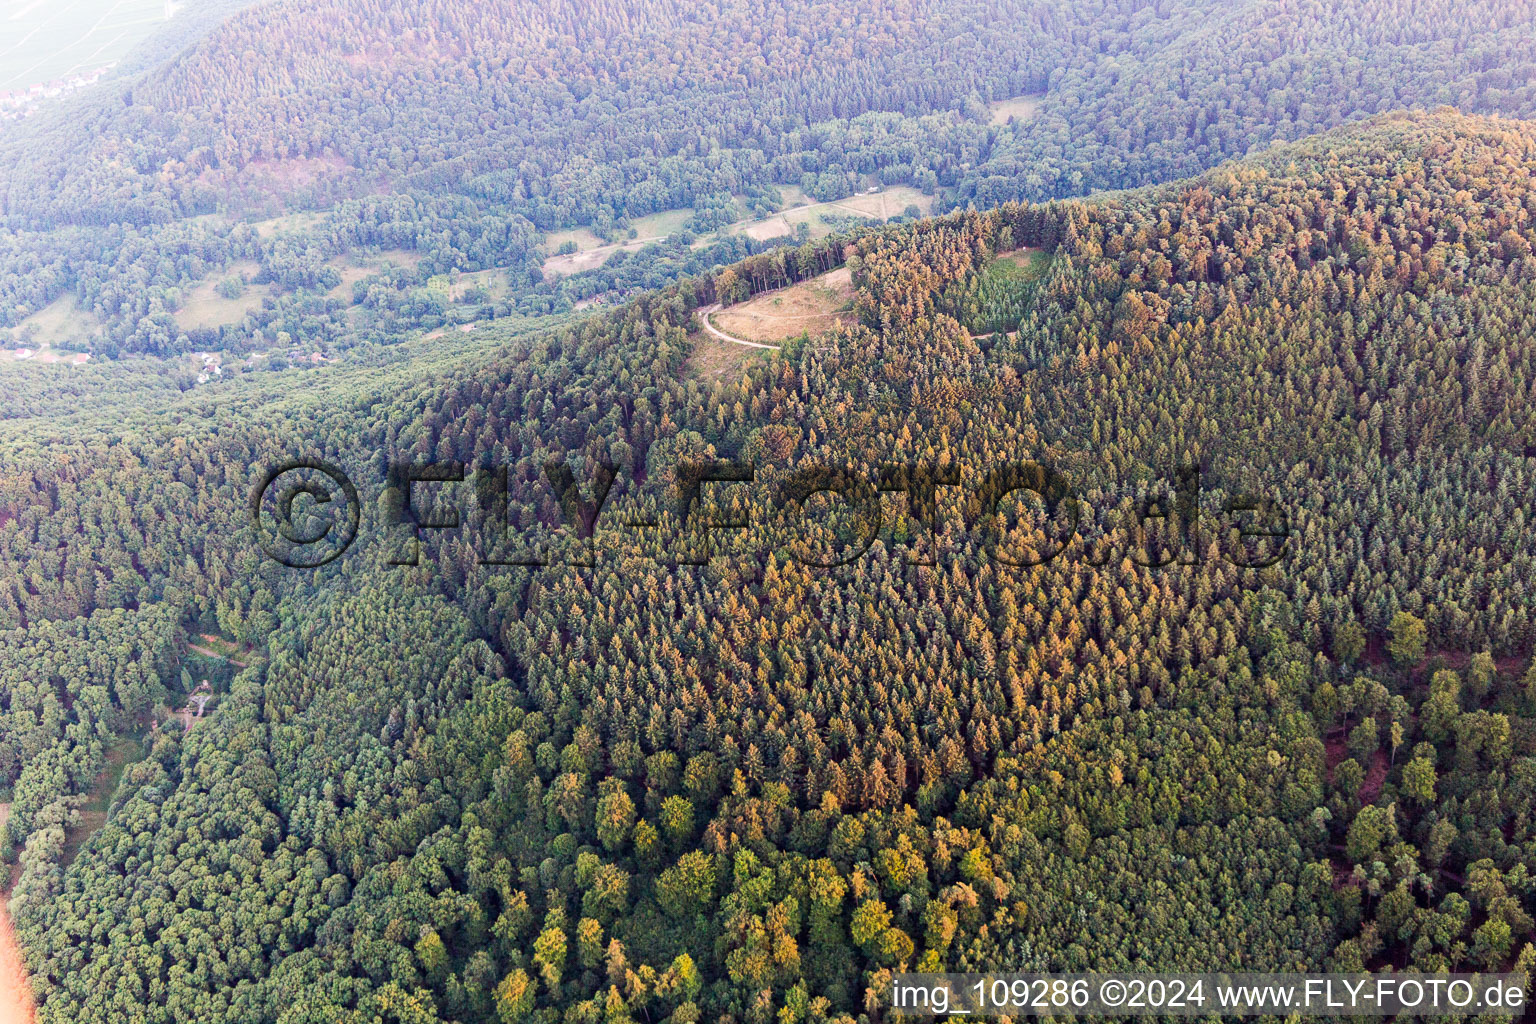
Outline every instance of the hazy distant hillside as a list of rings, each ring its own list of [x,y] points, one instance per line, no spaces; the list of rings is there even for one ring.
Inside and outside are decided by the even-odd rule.
[[[955,187],[993,202],[1131,185],[1188,174],[1275,138],[1295,138],[1355,117],[1406,106],[1449,104],[1471,111],[1532,114],[1536,12],[1517,0],[1425,4],[1375,0],[1331,4],[1256,0],[1182,3],[940,0],[881,7],[785,0],[775,4],[580,1],[502,6],[450,0],[417,3],[279,0],[240,14],[157,73],[97,104],[90,117],[39,135],[60,146],[40,155],[27,135],[11,144],[3,212],[55,222],[91,222],[99,204],[111,204],[113,220],[195,213],[245,189],[308,200],[403,186],[453,190],[511,201],[543,228],[590,219],[601,202],[632,215],[691,202],[710,175],[700,165],[724,159],[737,180],[713,178],[712,189],[791,180],[841,162],[812,126],[873,112],[979,114],[974,104],[1043,93],[1038,118],[1013,128],[966,132],[957,150],[952,127],[858,155],[860,172],[898,165],[901,178]],[[47,189],[32,175],[51,166]]]
[[[767,166],[817,142],[790,134],[821,122],[885,109],[914,114],[956,108],[974,94],[986,99],[1042,90],[1050,71],[1071,59],[1070,31],[1112,16],[1100,5],[945,2],[873,7],[798,0],[762,4],[604,3],[576,0],[550,4],[382,3],[334,0],[316,5],[284,0],[237,15],[193,50],[96,111],[93,132],[63,126],[64,159],[18,162],[5,195],[5,213],[67,221],[88,220],[99,202],[139,219],[197,211],[240,183],[299,197],[421,185],[517,200],[541,227],[591,218],[597,197],[630,214],[688,204],[704,182],[733,192],[748,184],[798,179],[801,168]],[[36,192],[29,171],[52,164],[54,191]],[[721,158],[736,169],[722,180],[704,166]],[[1029,40],[1030,46],[1001,46],[993,34],[1001,24],[1009,41]],[[490,181],[477,176],[512,171]]]
[[[1126,45],[1107,45],[1055,73],[1037,117],[1022,130],[1000,136],[957,194],[981,204],[1146,184],[1192,174],[1274,140],[1294,140],[1350,120],[1399,109],[1450,105],[1467,112],[1536,116],[1536,8],[1519,0],[1341,0],[1239,0],[1209,4],[1163,3],[1133,15]]]
[[[0,145],[0,328],[39,329],[99,355],[271,350],[276,337],[330,355],[361,342],[392,343],[409,329],[622,301],[668,280],[738,259],[768,245],[850,226],[776,217],[789,206],[836,203],[876,186],[905,188],[906,198],[873,218],[921,212],[1137,186],[1193,174],[1258,147],[1392,109],[1450,104],[1467,111],[1536,116],[1532,80],[1536,9],[1518,0],[1425,4],[1386,0],[1322,3],[1204,0],[1183,3],[957,0],[853,5],[787,0],[774,4],[663,2],[488,5],[457,0],[411,3],[276,0],[242,12],[158,68],[19,124]],[[485,275],[466,287],[430,285],[454,270]],[[585,250],[578,266],[550,260],[562,244]],[[870,213],[827,206],[857,224]]]

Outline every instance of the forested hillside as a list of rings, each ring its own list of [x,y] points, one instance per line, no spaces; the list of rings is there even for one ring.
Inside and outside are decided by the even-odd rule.
[[[933,0],[852,5],[795,0],[774,3],[518,3],[276,0],[235,15],[177,58],[9,130],[0,145],[0,327],[15,327],[66,295],[84,312],[78,345],[105,354],[268,349],[277,337],[343,349],[361,332],[383,339],[446,319],[443,297],[425,286],[434,274],[495,269],[512,295],[477,307],[483,317],[563,309],[596,296],[619,301],[664,282],[617,271],[573,287],[545,278],[550,232],[582,226],[610,244],[628,238],[636,219],[668,210],[688,214],[687,244],[721,227],[720,211],[738,202],[772,213],[774,186],[793,186],[814,200],[833,200],[878,185],[915,185],[945,209],[1071,196],[1186,177],[1266,145],[1406,106],[1536,117],[1531,55],[1536,15],[1520,0],[1472,3],[1093,0]],[[214,327],[184,314],[199,283],[239,295],[248,283],[271,288]],[[744,251],[691,252],[686,243],[657,268],[665,280],[746,256]],[[381,251],[410,253],[410,265],[351,277],[348,268]],[[297,209],[320,213],[314,222],[283,220]]]
[[[1531,424],[1536,376],[1536,124],[1440,114],[1384,117],[1152,190],[951,215],[757,256],[580,321],[412,364],[321,368],[296,392],[250,378],[149,411],[0,422],[0,625],[62,631],[77,659],[115,630],[143,668],[92,682],[89,708],[11,684],[5,730],[23,779],[54,780],[56,801],[37,792],[14,907],[47,1021],[849,1022],[877,1010],[885,971],[909,969],[1356,969],[1532,966],[1536,777]],[[176,683],[163,658],[205,629],[259,649],[193,730],[163,729],[123,779],[108,820],[65,869],[54,830],[95,747],[70,740],[85,726],[112,733]],[[359,542],[330,567],[304,574],[262,560],[246,517],[247,494],[266,465],[303,454],[344,465],[364,497]],[[698,310],[838,266],[851,270],[858,321],[712,380],[695,372]],[[390,460],[508,466],[507,508],[459,489],[464,527],[426,541],[420,567],[392,567]],[[887,477],[878,533],[809,501],[804,522],[780,489],[810,467],[876,482],[887,465],[918,467]],[[603,462],[619,471],[590,543],[569,536],[570,495],[550,490],[551,460],[589,488]],[[684,463],[706,457],[753,462],[756,481],[708,488],[685,524],[675,499]],[[1062,474],[1052,510],[986,488],[989,474],[1031,460]],[[549,553],[547,569],[480,565],[501,514],[515,541]],[[1236,534],[1247,506],[1290,523],[1278,562]],[[16,696],[75,726],[18,724]],[[1199,467],[1199,499],[1169,492],[1180,466]],[[1000,255],[1040,250],[1029,274],[999,273]],[[945,485],[927,510],[918,483],[928,471]],[[748,518],[749,530],[698,528]]]

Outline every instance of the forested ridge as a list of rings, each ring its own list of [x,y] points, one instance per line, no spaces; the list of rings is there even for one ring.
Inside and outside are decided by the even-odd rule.
[[[119,634],[137,664],[57,702],[8,668],[2,755],[34,787],[14,910],[48,1021],[853,1021],[878,1013],[885,972],[907,969],[1425,969],[1532,966],[1536,755],[1531,493],[1536,125],[1442,113],[1381,118],[1155,189],[954,215],[755,256],[578,322],[394,364],[312,370],[310,389],[246,379],[217,398],[196,391],[155,412],[0,421],[0,624],[79,652]],[[506,466],[513,539],[567,553],[573,545],[544,464],[562,461],[586,484],[603,462],[619,470],[591,547],[598,568],[479,566],[494,511],[461,489],[465,528],[427,541],[420,568],[392,568],[386,464],[403,459]],[[189,732],[167,727],[125,775],[108,820],[65,870],[55,829],[107,736],[185,685],[165,658],[202,630],[260,650],[220,687],[218,711]],[[694,373],[696,310],[838,265],[852,271],[858,320],[717,380]],[[304,454],[346,466],[363,496],[361,540],[332,566],[306,575],[263,561],[245,517],[249,489],[267,464]],[[847,566],[823,570],[815,536],[858,553],[858,524],[812,509],[816,529],[774,513],[773,485],[812,465],[872,480],[891,462],[955,472],[966,489],[942,489],[931,536],[907,495],[882,497],[885,527]],[[1053,518],[1015,501],[1001,530],[964,497],[991,468],[1026,459],[1054,467],[1072,486]],[[713,561],[682,565],[704,542],[675,508],[679,464],[706,457],[753,462],[756,488],[714,484],[689,522],[751,518],[750,531],[711,530]],[[1290,518],[1286,557],[1262,570],[1236,564],[1226,509],[1257,492]],[[1183,464],[1200,467],[1200,525],[1137,526]],[[1038,274],[993,275],[998,256],[1025,246],[1049,257]],[[1052,551],[1074,501],[1080,519],[1069,547],[1037,568],[1009,568]]]
[[[484,316],[557,310],[598,295],[618,301],[748,253],[680,253],[636,279],[633,267],[566,286],[542,279],[547,233],[583,224],[608,241],[625,237],[635,217],[689,208],[700,228],[735,197],[793,184],[817,200],[839,199],[872,183],[909,184],[935,196],[939,209],[1055,198],[1170,181],[1268,145],[1407,106],[1533,117],[1532,8],[1515,0],[1455,3],[1169,0],[933,0],[852,6],[804,0],[764,4],[585,1],[505,7],[460,1],[329,0],[315,5],[280,0],[235,14],[177,57],[17,126],[0,145],[0,327],[13,327],[67,293],[101,325],[93,350],[106,355],[264,349],[279,335],[339,350],[363,332],[384,339],[445,316],[424,280],[432,274],[502,268],[515,297],[482,306]],[[244,260],[256,262],[255,281],[280,287],[276,301],[218,329],[179,327],[174,315],[200,280],[220,281]],[[335,289],[338,258],[397,247],[421,256],[421,273],[378,274],[353,286],[374,315],[359,324]],[[246,221],[300,209],[324,212],[318,223],[259,238]],[[1040,97],[1034,114],[992,124],[988,104],[1023,95]]]

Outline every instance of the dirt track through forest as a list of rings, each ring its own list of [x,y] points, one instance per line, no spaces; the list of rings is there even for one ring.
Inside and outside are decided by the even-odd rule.
[[[733,336],[715,327],[709,319],[710,315],[721,308],[720,304],[716,303],[698,311],[702,325],[708,333],[726,342],[757,349],[779,350],[781,346],[777,345],[755,342]]]
[[[8,908],[9,893],[15,877],[8,881],[0,898],[0,1024],[35,1024],[36,1009],[24,958],[15,934]],[[0,828],[4,825],[10,810],[10,804],[0,804]]]
[[[10,916],[4,902],[0,902],[0,1024],[35,1024],[35,1006],[22,952],[15,935]]]

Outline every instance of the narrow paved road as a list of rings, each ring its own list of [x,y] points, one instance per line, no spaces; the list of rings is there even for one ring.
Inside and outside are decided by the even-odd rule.
[[[711,315],[721,309],[721,305],[717,303],[698,310],[699,316],[704,329],[713,336],[730,343],[757,349],[780,350],[781,346],[777,345],[755,342],[733,336],[715,327],[709,319]]]

